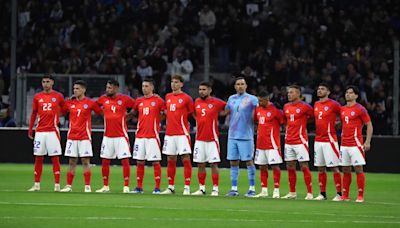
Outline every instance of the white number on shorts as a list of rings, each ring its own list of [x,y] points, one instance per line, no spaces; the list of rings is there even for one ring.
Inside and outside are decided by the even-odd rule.
[[[206,114],[206,109],[203,108],[201,111],[201,116],[205,116]]]
[[[43,103],[43,111],[51,111],[52,109],[52,103]]]
[[[171,104],[170,107],[170,111],[175,111],[176,109],[176,104]]]
[[[318,117],[318,119],[322,119],[322,115],[323,113],[324,112],[320,111]]]
[[[294,114],[290,114],[290,121],[293,122],[294,122]]]
[[[349,123],[349,119],[348,116],[345,116],[345,121],[347,125]]]
[[[149,107],[144,107],[143,110],[143,115],[149,115]]]
[[[81,112],[81,109],[77,109],[77,117],[79,117]]]
[[[261,116],[260,119],[260,124],[265,124],[265,117]]]
[[[111,107],[111,109],[113,112],[114,114],[116,112],[116,108],[113,104]]]

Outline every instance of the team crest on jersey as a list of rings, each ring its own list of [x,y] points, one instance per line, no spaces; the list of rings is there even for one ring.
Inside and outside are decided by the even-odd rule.
[[[53,97],[52,100],[52,102],[56,102],[56,98]]]
[[[325,106],[324,109],[326,111],[328,111],[329,107],[327,106]]]
[[[117,103],[118,105],[122,105],[122,100],[118,100]]]
[[[156,104],[157,103],[153,101],[152,103],[151,101],[151,106],[155,106]]]
[[[296,109],[296,113],[300,113],[300,109]]]
[[[88,105],[86,104],[84,104],[83,107],[84,109],[88,109]]]
[[[350,114],[351,114],[352,117],[353,115],[354,117],[355,113],[353,110]]]
[[[178,101],[179,103],[183,103],[183,99],[179,99]]]
[[[267,112],[267,117],[270,117],[271,116],[271,112]]]
[[[214,107],[213,106],[212,104],[208,104],[208,108],[210,109]]]

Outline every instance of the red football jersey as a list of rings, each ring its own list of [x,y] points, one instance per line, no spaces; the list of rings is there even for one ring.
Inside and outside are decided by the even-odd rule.
[[[168,93],[165,98],[166,102],[166,135],[189,135],[188,119],[188,115],[193,112],[193,101],[191,97],[186,93],[182,92],[183,93],[176,94],[172,93]]]
[[[36,132],[40,132],[59,131],[58,126],[59,122],[59,118],[61,110],[64,104],[64,98],[62,94],[53,90],[49,93],[41,92],[36,94],[33,99],[31,116],[30,125],[29,129],[33,129],[33,126],[35,122],[37,114],[39,116],[36,128]]]
[[[287,125],[286,130],[286,134],[285,143],[291,145],[298,144],[302,144],[306,145],[308,143],[307,124],[308,119],[313,118],[313,108],[305,102],[301,101],[294,104],[290,102],[284,105],[284,112],[286,120]]]
[[[315,141],[322,142],[337,142],[336,130],[335,126],[336,118],[340,113],[340,109],[341,107],[339,103],[333,100],[329,99],[323,102],[318,100],[314,105],[314,114],[315,118],[316,134]]]
[[[219,132],[218,129],[218,117],[220,112],[225,109],[226,102],[214,97],[210,97],[205,100],[198,98],[196,99],[194,104],[195,108],[196,121],[197,129],[196,140],[207,141],[218,141]]]
[[[256,148],[264,150],[273,149],[280,151],[281,146],[280,143],[280,125],[284,123],[284,116],[282,111],[276,108],[273,104],[270,104],[266,107],[258,106],[255,111],[254,115],[254,119],[258,122],[257,135],[257,139]]]
[[[96,102],[100,106],[103,108],[104,118],[104,136],[109,137],[123,137],[128,138],[127,126],[126,121],[126,114],[128,108],[134,108],[135,100],[126,95],[118,94],[113,98],[106,95],[101,96]]]
[[[362,147],[363,143],[363,138],[362,131],[363,125],[369,123],[371,120],[366,109],[358,103],[352,106],[342,106],[340,115],[342,123],[342,133],[341,146],[355,146]]]
[[[70,113],[69,118],[70,122],[69,127],[67,138],[71,140],[91,140],[91,115],[92,111],[96,112],[96,113],[101,115],[102,109],[92,100],[85,97],[81,100],[74,99],[72,100],[67,100],[64,105],[63,110]]]
[[[138,121],[136,134],[136,138],[155,138],[159,139],[160,125],[160,121],[161,113],[165,108],[165,104],[163,99],[158,96],[152,96],[147,98],[145,97],[141,97],[137,99],[134,106],[134,110],[138,111]]]

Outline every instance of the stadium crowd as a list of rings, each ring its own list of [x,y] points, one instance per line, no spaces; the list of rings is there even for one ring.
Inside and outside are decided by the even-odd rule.
[[[332,97],[344,105],[343,90],[349,84],[357,85],[361,90],[360,103],[367,108],[376,127],[374,134],[391,134],[393,59],[393,38],[398,37],[400,27],[399,2],[391,0],[379,1],[308,0],[294,3],[290,1],[269,1],[219,0],[206,2],[185,0],[176,1],[142,0],[121,1],[113,0],[57,1],[22,0],[18,2],[18,27],[17,62],[18,72],[39,73],[43,72],[71,74],[126,74],[127,93],[134,96],[139,95],[142,78],[152,75],[161,94],[166,94],[159,86],[167,81],[171,72],[186,73],[185,79],[190,80],[191,73],[202,64],[203,41],[205,36],[210,38],[212,72],[241,73],[248,81],[250,93],[255,94],[266,89],[271,93],[273,101],[281,108],[287,102],[286,86],[294,83],[302,85],[306,101],[312,103],[315,99],[314,91],[320,81],[329,82],[333,89]],[[10,83],[9,26],[2,26],[0,33],[2,44],[0,54],[0,93],[8,94]],[[219,89],[216,95],[224,99],[233,93],[233,76],[227,85],[216,79],[211,80]],[[10,2],[0,2],[2,10],[1,21],[10,24]]]

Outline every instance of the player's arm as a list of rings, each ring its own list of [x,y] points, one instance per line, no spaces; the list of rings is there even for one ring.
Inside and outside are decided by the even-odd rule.
[[[31,139],[33,139],[33,127],[36,120],[38,109],[38,105],[36,97],[34,97],[32,105],[32,109],[30,121],[28,133],[28,137]]]
[[[229,104],[230,98],[229,98],[225,106],[225,109],[224,110],[220,112],[220,116],[228,116],[230,113],[230,108]]]
[[[366,139],[364,143],[364,151],[369,151],[370,149],[370,144],[373,132],[373,126],[371,121],[370,121],[364,125],[368,126],[367,127],[366,134]]]

